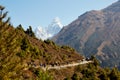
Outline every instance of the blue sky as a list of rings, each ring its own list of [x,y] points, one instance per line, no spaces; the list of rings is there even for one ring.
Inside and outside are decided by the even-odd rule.
[[[34,29],[39,26],[48,26],[55,17],[59,17],[63,25],[67,25],[68,24],[74,20],[79,16],[87,11],[94,10],[99,10],[104,8],[117,1],[119,0],[0,0],[0,5],[1,5],[5,6],[7,11],[9,11],[8,17],[9,15],[11,18],[11,23],[15,26],[20,25],[18,24],[22,24],[25,29],[30,25],[34,28],[32,29]]]

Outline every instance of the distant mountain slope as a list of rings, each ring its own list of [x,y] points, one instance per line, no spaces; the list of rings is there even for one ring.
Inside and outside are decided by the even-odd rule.
[[[82,53],[86,55],[87,56],[94,55],[98,56],[97,57],[101,62],[103,66],[111,66],[109,67],[115,66],[115,65],[119,67],[120,63],[120,1],[114,3],[108,7],[104,9],[97,11],[93,10],[93,11],[86,12],[86,13],[80,16],[74,21],[67,26],[62,29],[53,39],[55,42],[61,45],[69,45],[77,50],[77,51]]]
[[[35,34],[38,39],[40,39],[45,40],[54,36],[63,28],[63,25],[61,23],[59,18],[57,17],[54,19],[53,20],[51,23],[52,24],[50,24],[46,27],[37,27],[35,31]]]

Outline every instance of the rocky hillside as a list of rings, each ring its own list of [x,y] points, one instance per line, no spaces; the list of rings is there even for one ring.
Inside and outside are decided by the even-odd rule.
[[[85,56],[89,56],[94,55],[99,59],[102,64],[102,66],[110,66],[108,67],[116,66],[120,67],[120,1],[114,3],[106,8],[98,11],[95,10],[87,12],[80,16],[74,21],[67,26],[62,29],[58,35],[53,38],[53,40],[57,43],[61,45],[69,45],[74,48],[79,52],[84,54]]]
[[[65,64],[71,61],[75,61],[83,59],[83,57],[78,54],[75,50],[67,46],[58,46],[53,42],[49,40],[41,41],[43,40],[38,40],[35,36],[32,30],[32,29],[31,25],[26,31],[23,30],[22,25],[20,25],[16,28],[15,28],[9,23],[10,19],[10,18],[5,17],[7,16],[7,12],[4,12],[4,7],[0,6],[0,80],[7,80],[11,79],[14,80],[18,79],[22,80],[26,79],[29,80],[33,79],[44,80],[41,78],[44,78],[46,80],[51,80],[48,74],[47,73],[43,73],[42,70],[33,68],[36,66],[45,65],[43,66],[48,65],[61,64]]]

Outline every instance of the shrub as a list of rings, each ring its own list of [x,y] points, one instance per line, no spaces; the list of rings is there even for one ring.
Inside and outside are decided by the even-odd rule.
[[[16,29],[20,30],[20,31],[24,32],[24,30],[21,24],[19,25],[18,25]]]
[[[109,76],[110,76],[110,80],[120,80],[120,73],[117,68],[113,68]]]
[[[54,42],[48,39],[43,41],[47,44],[49,44],[55,46],[56,46]]]
[[[75,49],[74,49],[69,46],[63,46],[65,45],[61,46],[61,48],[66,49],[68,51],[73,51],[74,53]]]
[[[72,80],[79,80],[79,77],[75,72],[72,77]]]
[[[16,55],[20,57],[25,57],[26,55],[25,51],[20,51],[22,52],[18,52]]]
[[[39,69],[36,69],[34,73],[35,73],[35,74],[38,78],[40,80],[53,80],[53,77],[52,76],[47,73],[49,72],[44,72]]]
[[[30,46],[28,44],[28,40],[25,38],[23,38],[21,42],[21,49],[25,51],[26,51],[26,49]]]
[[[29,26],[29,28],[24,32],[30,36],[35,38],[35,35],[33,31],[31,26]]]

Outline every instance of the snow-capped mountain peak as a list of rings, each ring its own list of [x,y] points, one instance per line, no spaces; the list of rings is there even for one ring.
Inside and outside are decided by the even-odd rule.
[[[62,25],[60,20],[59,17],[55,17],[57,18],[54,18],[52,23],[58,25],[59,25],[60,28],[63,28],[63,25]]]
[[[50,23],[52,24],[48,24],[50,25],[46,28],[47,32],[54,36],[55,35],[62,29],[63,25],[61,23],[59,18],[57,17],[55,18],[54,18],[52,22]]]
[[[40,39],[45,40],[51,37],[52,37],[58,33],[63,27],[63,26],[60,21],[59,17],[55,17],[57,18],[54,18],[52,22],[46,27],[41,27],[41,26],[36,28],[35,33],[36,37]]]
[[[47,34],[44,28],[40,26],[39,28],[38,26],[35,30],[35,33],[36,37],[43,40],[47,39]]]

